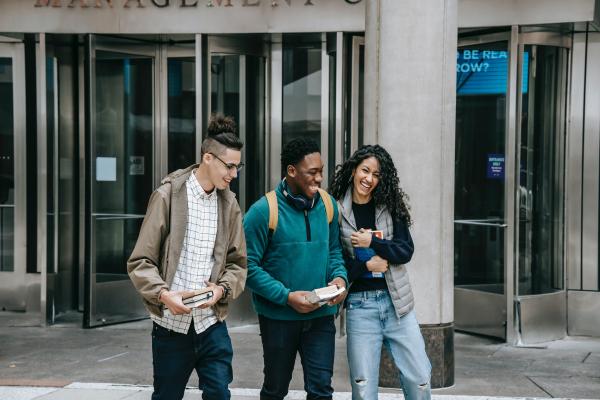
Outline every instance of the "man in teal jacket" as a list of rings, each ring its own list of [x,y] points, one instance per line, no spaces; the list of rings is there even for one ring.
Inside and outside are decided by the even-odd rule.
[[[264,379],[260,399],[283,399],[287,394],[297,353],[300,353],[304,374],[305,389],[308,399],[331,399],[333,392],[331,381],[333,370],[335,339],[334,318],[339,304],[345,298],[345,291],[322,306],[308,302],[306,296],[314,289],[330,285],[346,288],[347,280],[339,239],[338,210],[333,200],[333,221],[329,223],[325,205],[318,192],[323,176],[323,165],[318,145],[313,141],[302,137],[291,141],[285,146],[281,155],[282,166],[286,168],[286,176],[276,189],[278,222],[274,230],[269,230],[269,205],[266,197],[259,199],[250,209],[243,220],[247,243],[248,265],[247,287],[252,289],[254,306],[258,314],[264,355]]]

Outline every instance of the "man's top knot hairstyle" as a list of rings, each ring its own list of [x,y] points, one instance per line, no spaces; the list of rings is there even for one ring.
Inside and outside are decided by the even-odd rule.
[[[281,154],[281,164],[284,170],[285,171],[289,165],[296,165],[303,160],[305,156],[314,153],[320,153],[319,145],[314,140],[303,137],[299,137],[290,141],[285,145]]]
[[[230,116],[226,116],[220,113],[215,113],[210,116],[207,132],[209,137],[213,137],[223,133],[230,133],[237,134],[237,126],[234,119]]]
[[[212,114],[210,118],[207,130],[207,138],[203,141],[201,150],[202,154],[211,153],[222,154],[226,148],[237,150],[241,150],[243,146],[243,142],[237,137],[237,126],[233,117],[217,113],[219,114]]]

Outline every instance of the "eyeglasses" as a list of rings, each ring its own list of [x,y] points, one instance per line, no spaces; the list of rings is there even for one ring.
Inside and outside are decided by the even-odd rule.
[[[233,163],[227,163],[224,161],[219,157],[213,153],[208,153],[210,154],[221,162],[227,169],[227,170],[231,172],[231,171],[235,170],[239,173],[243,168],[244,167],[244,163],[235,164]]]

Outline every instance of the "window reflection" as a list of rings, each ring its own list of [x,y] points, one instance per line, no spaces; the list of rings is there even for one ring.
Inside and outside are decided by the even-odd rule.
[[[197,158],[195,152],[195,65],[194,58],[169,58],[168,63],[168,167],[169,172],[186,167],[196,162]]]
[[[13,77],[12,60],[9,58],[0,58],[0,271],[14,271],[14,190],[15,186],[14,173],[14,120],[13,97]]]
[[[153,59],[99,51],[97,51],[96,74],[95,119],[96,123],[94,147],[94,169],[92,189],[93,195],[93,211],[95,218],[93,225],[93,256],[95,260],[97,282],[128,279],[125,268],[127,258],[130,254],[137,239],[142,217],[145,213],[148,199],[153,189]]]
[[[508,80],[508,51],[506,42],[459,48],[457,55],[456,140],[455,167],[455,230],[454,234],[455,252],[455,285],[497,293],[504,293],[504,230],[499,225],[505,220],[504,201],[505,182],[504,177],[506,115],[506,95]]]
[[[320,144],[321,130],[321,71],[322,45],[320,41],[307,42],[294,42],[294,35],[288,35],[284,37],[283,50],[283,103],[282,146],[297,137],[305,137],[313,139]],[[282,175],[285,167],[282,165]]]
[[[562,128],[557,117],[564,114],[561,104],[562,85],[566,85],[561,66],[566,56],[566,49],[547,46],[535,46],[527,45],[525,49],[526,60],[531,54],[531,65],[523,65],[523,78],[529,80],[531,89],[522,93],[522,109],[519,184],[519,278],[518,295],[550,293],[563,288],[563,203],[563,191],[562,187],[564,166]]]

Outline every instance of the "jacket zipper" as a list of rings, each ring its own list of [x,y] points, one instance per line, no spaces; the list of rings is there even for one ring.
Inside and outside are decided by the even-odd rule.
[[[308,217],[308,211],[306,210],[304,210],[305,223],[306,227],[307,241],[311,242],[311,232],[310,225]]]

